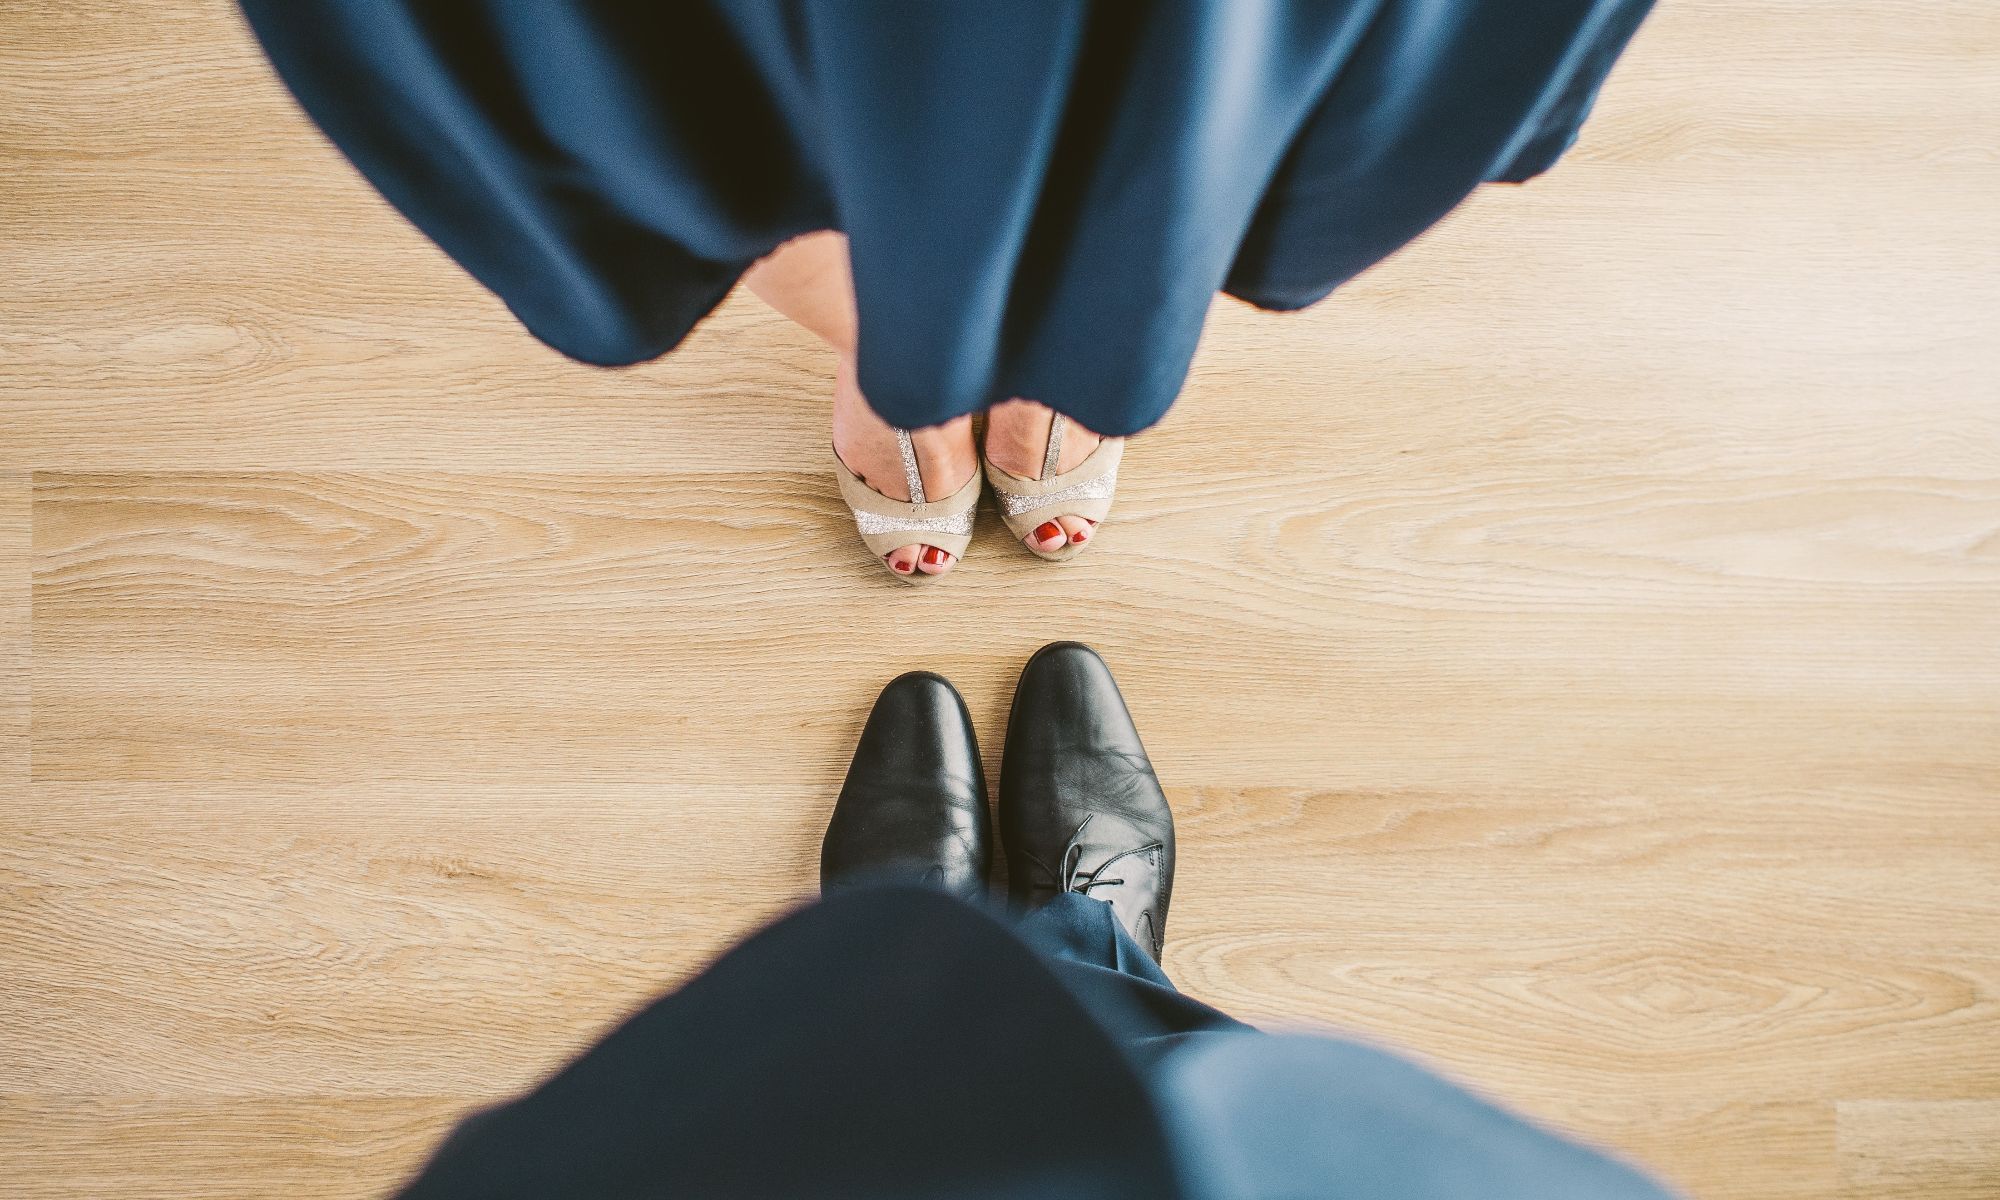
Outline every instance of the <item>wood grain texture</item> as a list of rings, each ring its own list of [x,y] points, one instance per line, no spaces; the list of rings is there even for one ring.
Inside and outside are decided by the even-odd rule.
[[[451,1100],[355,1097],[291,1097],[281,1101],[224,1098],[184,1101],[126,1097],[0,1099],[0,1187],[11,1200],[67,1200],[79,1196],[116,1196],[147,1200],[256,1200],[295,1195],[379,1195],[400,1182],[430,1149],[439,1128],[462,1114],[463,1105]]]
[[[1838,1193],[1838,1176],[1834,1161],[1835,1129],[1833,1105],[1817,1102],[1784,1102],[1681,1105],[1645,1100],[1602,1102],[1591,1106],[1588,1127],[1641,1162],[1673,1161],[1672,1181],[1692,1197],[1756,1197],[1760,1200],[1823,1200]]]
[[[995,762],[1014,672],[1042,641],[1082,636],[1113,661],[1177,806],[1183,851],[1167,966],[1189,992],[1264,1023],[1345,1029],[1398,1046],[1542,1119],[1641,1159],[1703,1200],[1993,1196],[2000,1094],[2000,194],[2000,7],[1974,0],[1679,0],[1649,22],[1566,163],[1532,186],[1491,190],[1315,311],[1277,317],[1221,301],[1181,404],[1128,453],[1118,512],[1093,554],[1053,572],[1011,548],[989,519],[958,579],[912,595],[863,561],[823,467],[829,358],[755,300],[733,297],[672,357],[627,371],[590,371],[549,352],[356,178],[271,78],[230,6],[23,2],[0,19],[0,940],[0,1191],[10,1196],[372,1195],[409,1171],[460,1110],[531,1084],[630,1010],[811,890],[818,835],[868,699],[895,672],[928,666],[960,684]]]
[[[1847,1195],[1870,1200],[1986,1200],[2000,1194],[2000,1107],[1988,1101],[1887,1101],[1852,1101],[1839,1105],[1837,1125],[1841,1176]]]
[[[0,1092],[173,1096],[395,1095],[496,1097],[534,1081],[638,1004],[695,971],[715,951],[816,890],[816,842],[829,808],[825,794],[780,793],[749,804],[744,790],[580,785],[566,789],[395,785],[350,788],[45,785],[4,814],[12,834],[0,874],[12,902],[4,975],[61,989],[61,1004],[22,990],[0,999],[0,1034],[38,1050],[0,1064]],[[132,987],[145,979],[175,979],[173,988]]]
[[[0,472],[0,790],[26,784],[30,771],[30,660],[31,498],[28,475],[24,472]]]
[[[666,779],[763,785],[827,781],[852,724],[825,712],[863,707],[888,671],[929,664],[962,681],[995,742],[1008,685],[1034,646],[1080,628],[1107,651],[1148,713],[1167,767],[1190,784],[1474,788],[1500,770],[1514,788],[1631,787],[1630,755],[1672,751],[1677,785],[1769,777],[1759,749],[1776,739],[1852,734],[1788,769],[1831,779],[1991,768],[2000,663],[1979,649],[2000,639],[2000,559],[2000,482],[1732,481],[1607,476],[1541,486],[1497,470],[1271,497],[1255,476],[1161,481],[1156,467],[1135,467],[1103,554],[1053,572],[1013,551],[990,521],[959,588],[907,596],[851,547],[846,519],[818,473],[700,476],[188,473],[36,476],[35,695],[39,710],[37,778],[314,780],[425,777]],[[1216,694],[1254,702],[1260,736],[1212,719]],[[719,719],[754,688],[759,738]],[[790,686],[809,643],[813,687]]]

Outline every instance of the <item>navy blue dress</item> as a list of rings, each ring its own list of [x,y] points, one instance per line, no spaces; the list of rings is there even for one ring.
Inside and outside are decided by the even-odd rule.
[[[859,383],[876,410],[897,426],[929,425],[1016,395],[1041,400],[1101,434],[1131,434],[1160,419],[1179,391],[1216,290],[1273,310],[1307,306],[1422,232],[1484,181],[1520,181],[1548,167],[1573,138],[1598,87],[1652,0],[823,0],[566,0],[243,0],[243,9],[277,69],[313,118],[387,197],[555,349],[592,364],[632,364],[670,351],[758,258],[801,232],[837,228],[849,236],[860,317]]]

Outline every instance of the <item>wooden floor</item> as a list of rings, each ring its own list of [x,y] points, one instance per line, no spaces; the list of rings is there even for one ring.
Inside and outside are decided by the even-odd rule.
[[[1427,237],[1308,315],[1272,317],[1222,303],[1181,405],[1130,451],[1117,518],[1079,564],[1050,571],[986,528],[948,585],[905,591],[862,558],[824,468],[830,359],[795,329],[739,296],[666,361],[617,373],[574,366],[542,347],[359,181],[277,87],[228,5],[19,0],[0,13],[0,1194],[12,1197],[360,1197],[392,1185],[465,1107],[518,1090],[812,886],[818,835],[866,703],[890,675],[924,665],[958,681],[996,753],[1012,674],[1044,640],[1088,639],[1117,669],[1180,814],[1183,852],[1167,965],[1189,992],[1265,1023],[1330,1025],[1394,1043],[1546,1120],[1634,1155],[1700,1197],[2000,1197],[2000,7],[1987,0],[1679,0],[1644,29],[1575,153],[1543,181],[1484,193]]]

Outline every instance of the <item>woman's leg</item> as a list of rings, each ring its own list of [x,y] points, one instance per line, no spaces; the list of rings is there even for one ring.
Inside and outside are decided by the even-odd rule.
[[[855,354],[857,321],[845,235],[825,229],[792,239],[753,265],[743,274],[742,283],[774,309],[822,338],[845,359]]]
[[[845,235],[822,230],[789,241],[745,272],[744,285],[775,309],[822,338],[840,356],[835,379],[832,440],[837,454],[869,487],[894,500],[910,500],[894,430],[869,407],[858,386],[855,365],[858,325]],[[978,467],[969,415],[910,433],[927,495],[948,497],[964,487]],[[938,548],[914,542],[883,556],[893,571],[941,574],[955,565],[953,556]]]

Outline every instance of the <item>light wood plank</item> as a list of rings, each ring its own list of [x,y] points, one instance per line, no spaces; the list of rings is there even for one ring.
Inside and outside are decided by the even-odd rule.
[[[409,784],[346,788],[41,786],[0,810],[9,834],[0,862],[10,936],[0,946],[0,1037],[36,1050],[0,1063],[0,1094],[495,1096],[526,1086],[739,937],[816,890],[816,849],[831,794],[681,788],[659,783],[545,789]]]
[[[1841,1174],[1847,1195],[1862,1200],[1986,1200],[2000,1194],[2000,1099],[1916,1101],[1904,1100],[1849,1101],[1838,1105],[1838,1143]]]
[[[0,1099],[0,1189],[13,1200],[66,1200],[81,1195],[138,1200],[264,1200],[277,1195],[293,1200],[381,1195],[413,1171],[429,1151],[439,1130],[465,1107],[452,1099],[354,1097],[177,1101],[135,1097]]]
[[[1185,783],[1349,789],[1474,789],[1499,776],[1516,789],[1687,789],[1755,778],[1789,789],[1800,772],[1833,786],[1947,770],[1992,779],[2000,737],[2000,558],[2000,482],[1601,477],[1540,486],[1502,466],[1437,482],[1352,481],[1345,501],[1273,500],[1254,478],[1208,477],[1179,488],[1140,475],[1100,555],[1051,573],[986,531],[957,586],[908,597],[855,551],[837,503],[814,477],[608,477],[180,474],[36,477],[37,775],[52,779],[604,778],[800,783],[800,764],[834,762],[848,726],[825,709],[858,710],[896,670],[930,665],[960,680],[993,744],[1017,666],[1041,641],[1079,633],[1104,648],[1146,713],[1168,770]],[[1217,695],[1258,731],[1214,720]],[[814,688],[788,686],[809,646]]]
[[[1172,965],[1181,984],[1226,1009],[1280,1023],[1302,1015],[1408,1046],[1556,1120],[1633,1094],[1686,1103],[1800,1100],[1892,1087],[1915,1097],[1987,1094],[1999,1077],[2000,887],[1989,864],[1999,833],[1989,812],[1949,793],[1902,789],[1867,797],[1720,791],[1539,796],[1293,793],[1254,797],[1207,789],[1177,797],[1191,868],[1178,881]]]
[[[0,472],[0,789],[26,783],[30,775],[31,578],[31,494],[29,478],[25,472]]]
[[[1985,867],[1996,819],[1940,796],[1820,808],[1818,836],[1768,814],[1737,815],[1742,798],[1480,800],[1244,794],[1219,805],[1211,793],[1176,788],[1185,857],[1167,965],[1192,993],[1273,1024],[1307,1020],[1420,1049],[1458,1073],[1560,1120],[1640,1093],[1678,1106],[1750,1103],[1867,1088],[1946,1098],[1991,1087],[2000,1060],[1982,1040],[2000,1021],[2000,890]],[[560,787],[371,784],[337,788],[255,785],[41,785],[5,813],[16,843],[2,860],[14,931],[0,958],[14,984],[0,1030],[34,1038],[37,1055],[0,1068],[0,1092],[470,1094],[519,1088],[813,886],[813,862],[840,765],[815,787],[575,783]],[[124,979],[173,979],[172,989],[132,994]]]
[[[1593,1102],[1580,1116],[1601,1137],[1652,1168],[1683,1195],[1708,1200],[1825,1200],[1839,1189],[1834,1163],[1834,1112],[1831,1104],[1810,1102],[1678,1106],[1636,1099],[1620,1103]]]

